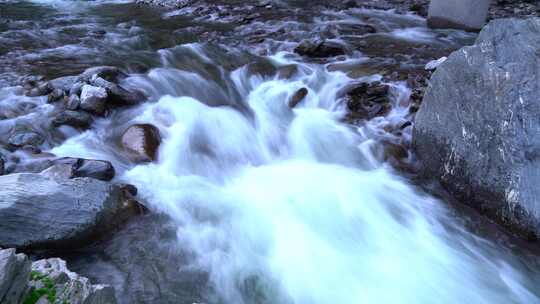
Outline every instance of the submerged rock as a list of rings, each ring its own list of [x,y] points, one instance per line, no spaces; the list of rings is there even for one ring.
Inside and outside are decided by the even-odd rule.
[[[540,234],[540,174],[540,105],[538,96],[540,82],[540,17],[526,20],[504,19],[493,21],[483,29],[474,45],[454,52],[434,73],[416,118],[413,140],[413,144],[418,156],[423,162],[425,175],[439,179],[442,185],[462,201],[472,206],[503,224],[531,238],[538,238]]]
[[[291,79],[294,75],[298,73],[298,66],[294,64],[290,64],[282,66],[281,66],[277,68],[277,74],[279,79]]]
[[[106,102],[108,97],[107,92],[104,88],[88,85],[83,85],[80,100],[80,108],[91,113],[99,115],[104,115],[106,108]]]
[[[53,125],[57,126],[64,125],[68,125],[77,128],[85,129],[89,127],[92,123],[93,119],[90,115],[84,112],[74,111],[70,110],[66,110],[59,113],[52,121]]]
[[[101,236],[140,211],[139,205],[122,186],[88,178],[78,178],[66,180],[55,179],[39,174],[24,173],[0,176],[0,232],[0,246],[27,249],[73,249],[85,244],[95,238]]]
[[[34,131],[20,128],[16,128],[12,133],[8,140],[9,144],[15,147],[34,146],[39,146],[45,141],[44,137],[40,134]]]
[[[317,39],[313,39],[309,40],[303,40],[294,50],[296,53],[304,56],[320,58],[325,57],[332,57],[345,54],[345,50],[344,46],[338,43],[327,40]]]
[[[158,128],[150,124],[135,124],[137,125],[130,126],[124,133],[121,138],[122,147],[128,152],[132,160],[140,162],[150,162],[156,160],[157,156],[157,151],[161,142],[161,137]]]
[[[371,119],[375,117],[387,114],[391,108],[389,93],[389,86],[385,84],[381,84],[380,82],[375,82],[371,83],[361,83],[356,86],[347,92],[346,97],[348,109],[350,110],[350,116],[354,119]]]

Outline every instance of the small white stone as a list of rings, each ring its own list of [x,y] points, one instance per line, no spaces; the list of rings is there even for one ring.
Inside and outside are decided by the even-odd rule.
[[[434,70],[440,66],[441,64],[447,60],[447,57],[441,57],[441,58],[434,60],[433,60],[429,62],[425,65],[425,70]]]

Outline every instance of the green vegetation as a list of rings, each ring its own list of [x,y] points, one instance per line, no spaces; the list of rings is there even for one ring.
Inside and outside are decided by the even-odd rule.
[[[50,303],[55,303],[56,299],[56,292],[55,285],[51,278],[50,278],[45,274],[41,273],[37,271],[32,271],[30,274],[30,281],[40,281],[43,283],[44,287],[36,289],[37,288],[32,288],[29,293],[24,300],[23,304],[34,304],[45,294],[47,299]]]

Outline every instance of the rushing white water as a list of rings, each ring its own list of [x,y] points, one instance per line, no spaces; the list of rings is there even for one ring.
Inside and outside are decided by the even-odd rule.
[[[354,129],[340,122],[343,107],[335,102],[337,94],[350,79],[340,72],[327,72],[322,65],[301,65],[298,75],[289,80],[252,76],[243,67],[221,77],[231,80],[222,85],[205,78],[202,74],[174,69],[167,61],[166,52],[163,56],[164,67],[131,79],[132,83],[145,88],[157,101],[142,105],[121,122],[100,121],[97,128],[73,138],[51,152],[59,155],[95,157],[112,160],[118,168],[126,168],[108,149],[96,144],[108,136],[111,124],[152,123],[160,129],[163,139],[157,162],[128,168],[119,179],[138,185],[140,195],[154,211],[168,214],[178,224],[178,243],[194,254],[192,265],[171,265],[171,267],[190,267],[207,271],[220,303],[540,303],[525,269],[518,260],[497,250],[496,246],[467,232],[436,199],[420,192],[373,156],[370,147],[382,133],[379,127],[405,114],[397,101],[408,91],[395,86],[395,108],[388,117],[376,119],[360,129]],[[301,87],[308,87],[309,93],[296,109],[288,109],[288,98]],[[197,45],[184,46],[200,55],[198,60],[206,64],[214,63],[213,58]],[[230,106],[233,95],[249,110],[242,111]],[[208,106],[208,99],[222,97],[223,106]],[[277,55],[272,59],[282,64],[293,62]]]

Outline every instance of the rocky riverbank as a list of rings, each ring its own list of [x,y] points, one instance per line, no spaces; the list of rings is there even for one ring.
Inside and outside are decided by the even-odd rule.
[[[111,286],[105,285],[94,285],[86,278],[70,271],[63,260],[56,258],[45,259],[31,262],[25,254],[19,253],[17,255],[15,249],[0,249],[0,302],[4,304],[35,303],[59,303],[82,304],[117,304],[114,290]]]
[[[394,10],[399,13],[415,13],[426,18],[428,12],[429,0],[342,0],[329,3],[322,1],[313,1],[313,4],[335,9],[344,9],[358,7],[363,8],[387,10]],[[495,0],[490,9],[488,16],[488,20],[511,17],[524,18],[538,16],[540,8],[536,0]],[[209,3],[204,0],[137,0],[138,3],[143,4],[156,5],[174,9],[192,7],[192,8],[205,6],[210,7],[216,2]],[[255,2],[253,6],[258,8],[280,6],[274,1],[263,0]],[[241,2],[227,1],[221,1],[216,4],[222,6],[224,5],[239,6]],[[244,14],[253,16],[254,12],[244,11]]]
[[[506,187],[523,179],[520,172],[472,157],[478,173],[472,180],[495,175],[489,169],[496,166],[495,176],[517,175],[494,194],[479,185],[464,182],[464,162],[456,162],[456,145],[469,148],[478,142],[456,142],[452,136],[463,132],[453,122],[467,123],[463,140],[486,139],[507,125],[494,125],[489,135],[468,125],[483,120],[482,127],[500,118],[484,116],[491,108],[461,113],[448,107],[456,106],[465,112],[482,87],[468,87],[470,95],[451,85],[463,80],[462,87],[475,85],[474,76],[464,79],[448,65],[473,70],[495,91],[509,93],[497,100],[522,116],[506,119],[512,127],[528,116],[521,112],[510,84],[522,87],[524,82],[498,82],[505,74],[455,61],[463,46],[473,44],[477,34],[451,30],[426,29],[427,1],[320,1],[140,0],[140,4],[92,3],[80,11],[66,4],[62,11],[23,2],[20,7],[0,3],[1,10],[22,20],[0,23],[0,39],[13,49],[0,46],[0,78],[10,85],[0,89],[0,246],[40,257],[63,256],[71,268],[95,281],[114,286],[121,303],[199,302],[251,303],[269,294],[286,304],[289,298],[265,289],[281,276],[290,278],[294,255],[289,255],[290,240],[283,237],[305,227],[318,243],[331,244],[324,252],[312,244],[305,244],[309,252],[299,260],[322,266],[315,252],[334,254],[336,262],[381,257],[380,248],[370,249],[370,244],[383,244],[383,252],[409,272],[422,271],[428,280],[412,288],[416,293],[434,282],[453,291],[447,301],[460,302],[455,287],[477,283],[481,288],[469,297],[500,299],[475,276],[485,277],[486,269],[517,284],[521,282],[492,264],[476,261],[512,260],[518,242],[472,212],[466,226],[454,219],[460,217],[413,190],[402,178],[424,173],[430,179],[437,178],[461,200],[487,194],[469,204],[512,227],[518,224],[521,233],[536,225],[534,204],[527,199],[537,193]],[[112,286],[91,285],[88,280],[69,271],[61,259],[46,259],[31,263],[25,255],[10,249],[0,251],[0,302],[17,303],[30,296],[43,302],[51,297],[76,303],[114,303]],[[539,13],[536,3],[524,1],[497,1],[490,11],[490,19],[509,16],[522,18]],[[535,164],[535,145],[522,144],[503,153],[507,156],[520,149],[519,164]],[[281,268],[268,276],[266,259],[274,250],[286,258],[272,260]],[[524,71],[536,64],[531,57],[527,63],[500,62],[505,68]],[[311,276],[324,287],[335,273],[334,268]],[[427,235],[440,252],[433,255],[417,241]],[[502,282],[489,283],[502,289],[509,303],[517,298]],[[342,303],[357,303],[346,296],[351,288],[344,283],[343,299],[327,298]],[[44,76],[23,75],[28,65],[36,65]],[[477,240],[475,224],[487,231],[485,244]],[[29,21],[25,12],[35,10],[47,17]],[[510,198],[501,205],[489,204],[485,198]],[[520,49],[503,53],[527,52],[527,45],[514,43]],[[338,279],[354,272],[344,265]],[[434,119],[443,108],[448,121]],[[410,148],[416,123],[415,139],[416,155]],[[489,242],[504,235],[499,248]],[[307,205],[288,208],[308,197]],[[525,107],[534,107],[529,91]],[[490,156],[499,147],[486,144]],[[149,8],[146,4],[165,5],[166,9]],[[304,287],[310,295],[324,291]],[[467,104],[452,103],[467,96]],[[264,197],[277,193],[268,205]],[[463,268],[467,275],[451,276]],[[357,247],[360,236],[367,246]],[[416,154],[427,166],[421,169]],[[280,185],[292,175],[295,181]],[[475,249],[472,257],[463,247]],[[468,151],[478,156],[486,151]],[[411,256],[393,256],[400,251]],[[476,52],[473,60],[484,60]],[[450,258],[437,264],[441,256]],[[334,238],[343,232],[343,240]]]

